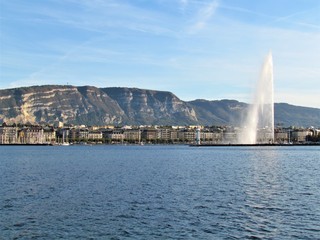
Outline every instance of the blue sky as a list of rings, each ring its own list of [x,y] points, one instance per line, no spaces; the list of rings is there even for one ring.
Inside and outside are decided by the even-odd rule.
[[[140,88],[171,91],[184,101],[202,98],[211,100],[228,99],[250,102],[263,60],[270,50],[273,52],[275,101],[320,108],[320,0],[314,0],[86,0],[1,0],[0,7],[0,89],[24,86],[50,84],[91,85],[99,87],[136,87]]]

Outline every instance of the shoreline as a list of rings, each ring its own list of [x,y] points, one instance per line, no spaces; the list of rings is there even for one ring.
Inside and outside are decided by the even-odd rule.
[[[35,143],[31,144],[33,143],[28,144],[26,143],[22,144],[16,143],[12,143],[14,144],[0,144],[0,146],[54,146],[54,144],[46,143],[41,143],[43,144],[39,143]]]
[[[281,146],[320,146],[320,143],[293,143],[289,144],[275,143],[270,144],[268,143],[262,143],[260,144],[191,144],[188,146],[195,147],[255,147],[260,146],[264,147]]]
[[[131,146],[141,146],[162,145],[186,145],[192,147],[262,147],[283,146],[320,146],[320,143],[316,142],[314,143],[293,143],[289,144],[275,143],[271,144],[267,143],[255,144],[214,144],[210,143],[206,144],[206,143],[202,144],[198,144],[178,143],[172,144],[158,143],[154,144],[148,143],[144,143],[143,145],[139,144],[123,144],[119,143],[107,144],[100,143],[98,144],[91,144],[93,143],[87,144],[71,144],[68,146],[100,146],[104,145],[106,146],[110,145],[110,146],[114,145]],[[26,143],[22,144],[16,143],[12,143],[14,144],[0,144],[0,146],[64,146],[60,144],[44,143],[32,143],[28,144]]]

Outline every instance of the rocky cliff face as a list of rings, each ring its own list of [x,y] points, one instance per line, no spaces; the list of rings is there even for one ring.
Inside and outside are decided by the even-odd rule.
[[[125,118],[125,114],[117,103],[110,98],[106,93],[95,87],[52,86],[38,86],[34,87],[0,90],[0,119],[6,122],[15,122],[24,123],[28,122],[32,123],[41,122],[52,123],[58,121],[69,123],[81,123],[94,124],[98,122],[103,123],[117,124],[123,122]]]
[[[169,92],[145,90],[134,88],[106,88],[101,89],[108,94],[111,98],[117,102],[126,114],[128,118],[128,124],[157,124],[161,125],[188,124],[193,124],[198,122],[195,111],[193,108],[186,103],[182,101],[173,94]]]
[[[165,92],[146,90],[131,88],[107,88],[101,89],[94,87],[87,86],[83,87],[65,86],[37,86],[33,87],[0,90],[0,119],[2,122],[31,123],[53,123],[59,121],[67,123],[96,125],[115,124],[174,124],[178,123],[183,124],[192,124],[197,122],[195,111],[184,102],[171,93]]]
[[[248,108],[248,104],[232,100],[211,101],[203,100],[197,100],[189,102],[184,102],[170,92],[160,91],[146,90],[134,88],[99,88],[88,86],[81,87],[69,86],[59,86],[51,85],[49,86],[37,86],[31,87],[0,90],[0,125],[2,122],[13,123],[54,123],[60,121],[65,123],[95,125],[104,125],[108,124],[119,125],[131,124],[138,125],[142,124],[147,125],[155,124],[160,125],[190,125],[194,124],[209,125],[239,125]],[[275,123],[282,123],[286,126],[294,125],[297,126],[320,126],[320,109],[301,107],[280,103],[282,104],[275,104]]]

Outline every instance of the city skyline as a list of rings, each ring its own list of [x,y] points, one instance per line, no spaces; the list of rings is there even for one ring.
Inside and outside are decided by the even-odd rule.
[[[1,2],[0,35],[0,89],[25,86],[51,84],[90,85],[101,87],[132,87],[171,91],[184,100],[190,100],[202,98],[211,100],[232,99],[250,103],[264,58],[271,49],[274,58],[275,102],[286,102],[296,105],[320,108],[318,97],[319,91],[316,87],[319,83],[320,77],[319,63],[320,59],[320,26],[319,22],[320,2],[315,0],[299,1],[264,1],[254,2],[246,0],[238,1],[227,0],[213,1],[180,0],[128,1],[92,1],[86,0],[30,1],[15,0]]]

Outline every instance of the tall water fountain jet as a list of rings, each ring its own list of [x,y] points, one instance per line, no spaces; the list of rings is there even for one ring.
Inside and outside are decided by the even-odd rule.
[[[240,145],[241,144],[274,143],[274,108],[273,69],[273,63],[271,51],[267,56],[263,65],[260,78],[258,82],[253,104],[250,107],[248,112],[247,117],[242,127],[242,132],[238,141]]]

